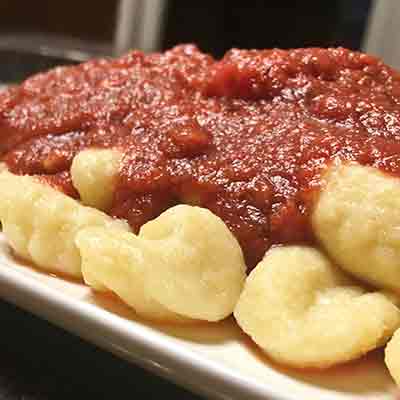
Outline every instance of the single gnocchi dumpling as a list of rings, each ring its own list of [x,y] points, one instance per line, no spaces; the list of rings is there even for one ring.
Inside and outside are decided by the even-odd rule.
[[[50,271],[76,277],[81,277],[81,261],[79,252],[74,241],[76,233],[82,228],[90,226],[101,226],[108,229],[112,227],[124,230],[129,230],[126,223],[114,219],[95,209],[83,206],[77,201],[29,176],[19,176],[3,171],[0,175],[0,219],[3,227],[3,231],[9,243],[18,255],[25,259],[33,261],[37,266]]]
[[[388,343],[385,350],[385,362],[388,368],[390,373],[397,384],[400,386],[400,328],[394,334],[392,338]]]
[[[381,293],[368,293],[362,288],[356,285],[316,249],[298,246],[272,248],[248,277],[234,312],[237,321],[244,331],[271,357],[280,363],[301,368],[309,367],[324,368],[356,358],[373,349],[384,344],[400,325],[400,310]]]
[[[85,282],[94,289],[98,291],[111,291],[117,294],[122,300],[135,309],[137,313],[147,319],[169,322],[182,322],[186,319],[169,310],[158,302],[146,287],[146,270],[148,266],[143,262],[138,262],[142,257],[142,250],[138,247],[132,246],[132,242],[137,238],[133,234],[122,235],[120,231],[113,231],[100,228],[88,228],[78,233],[76,240],[82,259],[82,270]]]
[[[116,293],[133,308],[146,317],[154,318],[154,309],[160,305],[171,313],[178,314],[184,318],[212,321],[220,320],[231,314],[242,289],[245,278],[245,265],[241,248],[222,220],[207,210],[197,207],[182,205],[171,208],[154,220],[144,225],[138,236],[117,230],[94,228],[82,230],[77,236],[76,241],[83,258],[83,274],[87,284],[105,286]]]
[[[74,157],[71,167],[71,175],[73,184],[79,193],[83,204],[89,206],[102,210],[108,210],[112,202],[116,180],[122,155],[120,151],[112,149],[88,149],[80,152]]]
[[[379,287],[388,288],[400,292],[400,180],[382,173],[374,168],[351,164],[338,166],[329,172],[326,177],[326,186],[322,191],[313,213],[312,220],[315,233],[330,256],[336,261],[339,266],[354,275]]]

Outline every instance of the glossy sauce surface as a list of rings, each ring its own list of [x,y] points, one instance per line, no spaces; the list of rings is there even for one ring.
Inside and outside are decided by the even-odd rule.
[[[36,175],[72,196],[78,196],[70,181],[69,168],[75,154],[86,147],[112,147],[120,149],[124,154],[113,203],[109,214],[127,219],[135,230],[175,203],[188,203],[206,207],[222,218],[241,243],[250,269],[258,262],[271,244],[309,241],[313,240],[309,222],[309,213],[321,182],[321,172],[334,160],[352,160],[379,168],[392,174],[400,175],[400,75],[373,57],[343,49],[254,50],[232,50],[220,61],[215,60],[189,45],[177,47],[163,54],[144,55],[134,51],[118,59],[91,61],[76,67],[62,67],[31,77],[19,86],[0,93],[0,150],[2,159],[14,173]]]

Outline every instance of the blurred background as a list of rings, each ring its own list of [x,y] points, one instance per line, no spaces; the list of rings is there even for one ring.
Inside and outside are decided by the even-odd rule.
[[[0,0],[0,47],[3,64],[7,61],[24,66],[15,66],[9,73],[8,80],[20,80],[27,74],[55,64],[81,61],[90,57],[119,54],[130,48],[138,48],[147,51],[155,51],[167,49],[178,43],[194,42],[204,51],[220,58],[230,47],[255,48],[269,48],[274,47],[287,48],[313,46],[343,46],[354,49],[363,49],[383,57],[388,63],[400,67],[400,53],[395,55],[397,46],[387,39],[396,34],[400,4],[399,0],[332,0],[328,1],[312,0],[304,1],[282,0],[225,1],[205,0],[199,1],[167,0],[73,0],[65,1],[43,0],[28,1],[24,0]],[[21,63],[21,57],[29,52],[31,63]]]

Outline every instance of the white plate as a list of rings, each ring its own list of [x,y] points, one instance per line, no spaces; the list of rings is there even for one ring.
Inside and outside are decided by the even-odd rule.
[[[200,323],[194,326],[180,326],[154,325],[138,319],[132,311],[114,298],[102,295],[95,295],[84,285],[42,273],[14,259],[0,233],[0,296],[5,299],[74,333],[120,356],[197,392],[219,399],[322,400],[389,399],[393,384],[384,366],[382,352],[376,351],[363,359],[325,372],[288,370],[275,365],[256,348],[231,319],[215,324]]]

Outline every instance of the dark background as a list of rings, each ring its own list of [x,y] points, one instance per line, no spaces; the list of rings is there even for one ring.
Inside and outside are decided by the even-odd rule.
[[[220,57],[230,47],[259,48],[279,47],[284,48],[315,46],[323,47],[340,45],[356,49],[360,47],[366,19],[370,6],[370,0],[332,0],[326,1],[316,0],[298,1],[278,0],[229,1],[207,0],[197,1],[169,0],[164,20],[162,48],[168,48],[178,43],[189,42],[197,43],[203,50]],[[19,32],[43,32],[74,37],[79,39],[112,43],[114,29],[117,0],[73,0],[65,1],[43,0],[28,1],[24,0],[0,0],[0,33]]]
[[[163,47],[168,48],[179,42],[195,42],[204,50],[218,56],[222,56],[225,51],[233,47],[244,48],[287,48],[317,46],[317,47],[342,46],[356,49],[360,48],[361,42],[370,5],[370,0],[336,1],[332,0],[326,1],[317,0],[297,1],[222,1],[204,0],[200,2],[185,2],[177,0],[171,2],[168,10]]]
[[[0,301],[0,400],[99,399],[116,399],[128,397],[133,399],[158,398],[194,400],[198,397],[115,357],[42,320]],[[230,47],[254,48],[319,46],[323,47],[340,45],[355,49],[360,48],[370,5],[370,0],[334,1],[311,0],[307,1],[214,1],[207,0],[197,1],[169,0],[164,22],[162,49],[168,48],[178,43],[187,42],[197,43],[201,49],[219,57]],[[116,16],[116,1],[76,0],[63,1],[51,0],[0,0],[0,83],[18,81],[31,74],[58,64],[70,63],[68,59],[35,54],[35,48],[27,53],[11,50],[1,51],[6,35],[16,33],[40,33],[70,37],[90,43],[103,43],[111,48]]]

